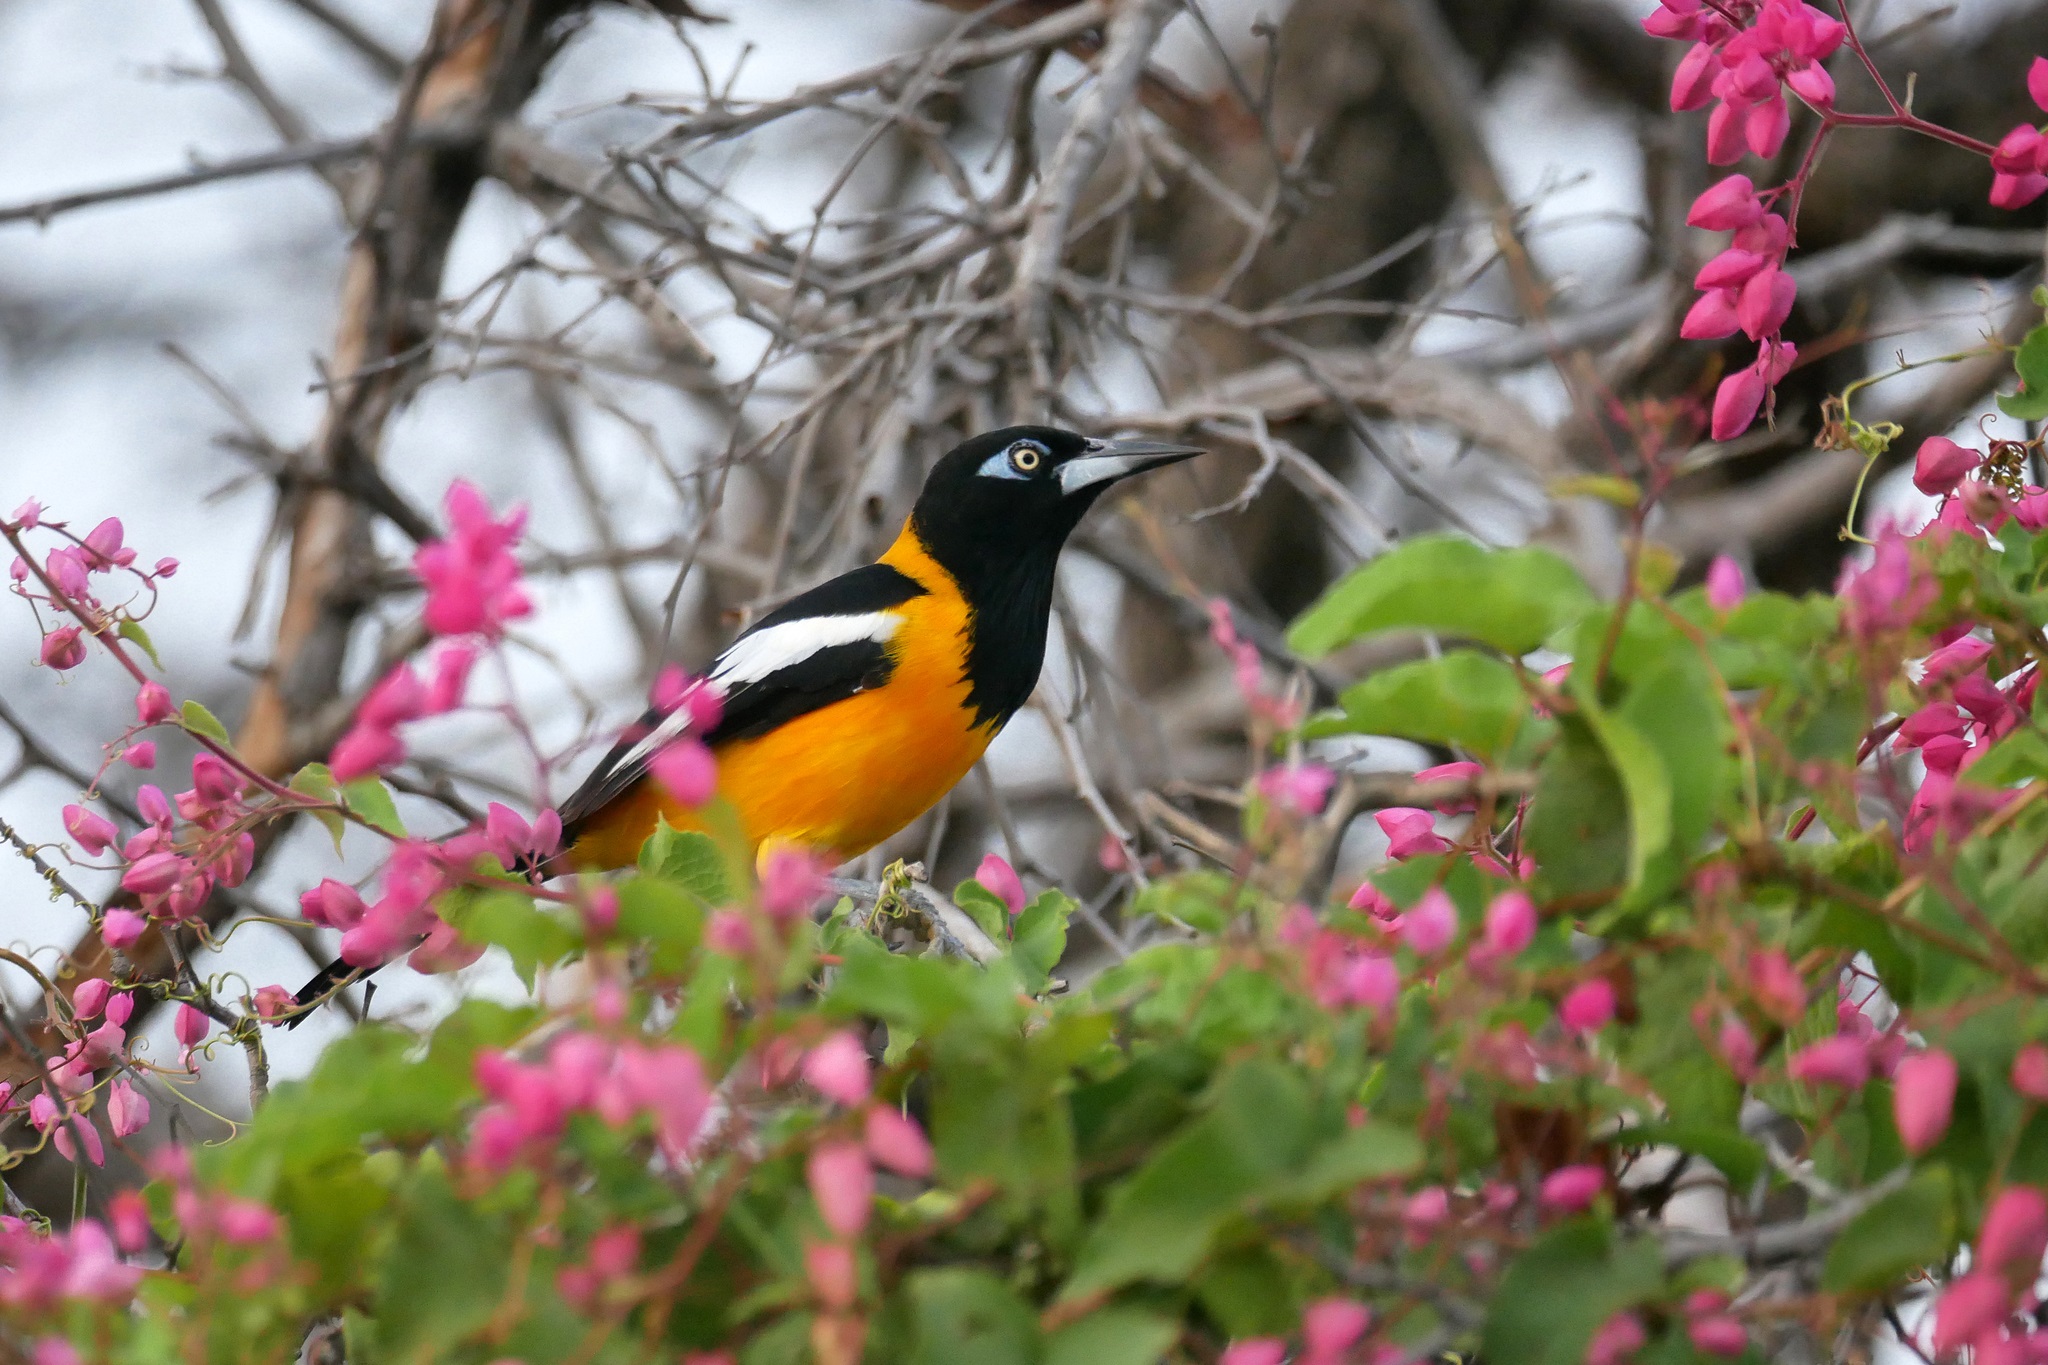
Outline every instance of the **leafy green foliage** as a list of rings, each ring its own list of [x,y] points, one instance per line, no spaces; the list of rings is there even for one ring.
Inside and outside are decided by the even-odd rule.
[[[1490,552],[1460,537],[1430,536],[1413,539],[1359,568],[1335,585],[1292,626],[1288,645],[1304,657],[1317,658],[1355,638],[1390,629],[1408,628],[1475,640],[1514,656],[1529,652],[1592,605],[1592,596],[1574,570],[1553,552],[1534,547]]]

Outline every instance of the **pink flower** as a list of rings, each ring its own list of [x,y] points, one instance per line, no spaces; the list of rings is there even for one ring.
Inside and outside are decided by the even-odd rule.
[[[1802,1048],[1791,1060],[1787,1070],[1792,1078],[1814,1084],[1827,1084],[1849,1090],[1860,1089],[1870,1078],[1871,1060],[1865,1039],[1844,1034],[1838,1034]]]
[[[502,521],[494,520],[488,503],[474,486],[459,479],[449,487],[444,502],[449,536],[422,545],[414,555],[414,568],[428,592],[422,618],[430,631],[441,636],[480,634],[493,638],[501,634],[506,622],[529,614],[533,610],[520,582],[520,569],[510,550],[523,532],[526,516],[524,509],[513,509]]]
[[[107,1003],[111,988],[110,984],[105,978],[91,977],[81,982],[74,990],[71,997],[72,1010],[77,1019],[88,1020],[97,1016]]]
[[[316,887],[301,894],[299,901],[302,917],[309,923],[346,931],[359,923],[365,911],[365,905],[359,894],[350,886],[330,878],[322,880]]]
[[[1325,1298],[1311,1303],[1303,1313],[1302,1332],[1305,1350],[1302,1365],[1336,1365],[1364,1333],[1371,1320],[1370,1310],[1363,1304],[1351,1299]]]
[[[1992,184],[1988,199],[1992,206],[2007,210],[2014,210],[2024,207],[2040,197],[2044,191],[2048,191],[2048,175],[2032,172],[2021,174],[1994,173]]]
[[[88,856],[98,857],[119,837],[117,828],[102,816],[74,803],[63,808],[63,825],[67,832]]]
[[[1391,958],[1378,954],[1362,954],[1350,959],[1343,967],[1339,982],[1339,992],[1344,1002],[1383,1011],[1391,1006],[1398,997],[1400,985],[1398,970]]]
[[[295,1004],[292,992],[281,985],[273,984],[261,987],[255,993],[253,999],[254,1008],[259,1018],[267,1022],[273,1022],[282,1018]]]
[[[1418,783],[1470,783],[1476,781],[1484,775],[1484,765],[1470,761],[1458,761],[1426,768],[1415,773],[1414,780]],[[1434,807],[1440,814],[1453,815],[1473,812],[1477,805],[1477,798],[1469,795],[1453,797],[1434,803]]]
[[[1518,955],[1533,941],[1537,923],[1537,916],[1533,903],[1525,893],[1517,890],[1501,893],[1488,907],[1484,922],[1483,945],[1489,957],[1502,958]]]
[[[1620,1312],[1607,1319],[1595,1332],[1589,1343],[1584,1365],[1618,1365],[1631,1358],[1648,1340],[1640,1321],[1634,1313]]]
[[[1983,460],[1983,456],[1945,437],[1935,436],[1923,441],[1916,454],[1913,479],[1914,487],[1928,496],[1940,496],[1952,492],[1959,481],[1975,469]]]
[[[1989,1270],[1975,1270],[1951,1282],[1936,1305],[1933,1345],[1936,1357],[1946,1356],[1997,1326],[2011,1311],[2012,1292],[2001,1276]]]
[[[186,876],[189,866],[186,860],[178,854],[167,852],[154,852],[136,861],[124,874],[121,880],[122,888],[139,896],[150,897],[160,896],[167,892]]]
[[[1958,1077],[1956,1062],[1950,1055],[1938,1048],[1910,1055],[1899,1062],[1894,1075],[1894,1113],[1897,1130],[1906,1149],[1916,1155],[1923,1154],[1937,1144],[1949,1126]]]
[[[110,909],[103,914],[101,925],[101,940],[112,950],[118,952],[124,951],[138,941],[147,924],[147,920],[138,913],[123,909]]]
[[[1304,763],[1267,769],[1259,775],[1257,786],[1259,795],[1271,803],[1293,812],[1310,815],[1320,812],[1335,781],[1335,773],[1324,764]]]
[[[649,769],[656,780],[674,799],[686,806],[700,806],[709,801],[716,791],[717,775],[716,762],[708,747],[694,738],[685,737],[666,745],[649,760]]]
[[[186,1049],[194,1048],[205,1039],[211,1028],[211,1021],[204,1013],[187,1003],[181,1003],[175,1019],[174,1031],[178,1042]]]
[[[1355,890],[1347,901],[1347,908],[1356,911],[1362,911],[1382,920],[1392,920],[1398,916],[1397,908],[1371,881],[1365,881]]]
[[[1922,686],[1932,686],[1976,670],[1992,651],[1991,643],[1974,635],[1965,635],[1931,653],[1922,661]]]
[[[1693,305],[1681,323],[1680,337],[1691,340],[1721,339],[1732,335],[1742,327],[1737,310],[1739,291],[1732,289],[1714,289],[1703,294]]]
[[[279,1228],[279,1218],[270,1208],[256,1201],[239,1198],[229,1198],[218,1208],[217,1227],[223,1240],[233,1245],[252,1245],[267,1242],[275,1236]]]
[[[877,1164],[907,1177],[922,1178],[930,1175],[934,1164],[933,1149],[918,1123],[886,1104],[877,1103],[867,1110],[864,1125],[864,1142],[870,1156]]]
[[[358,724],[347,732],[336,744],[329,757],[329,766],[335,781],[345,783],[374,774],[394,766],[405,757],[404,746],[391,731]]]
[[[1596,977],[1578,984],[1566,995],[1559,1008],[1560,1022],[1567,1031],[1581,1034],[1597,1032],[1612,1019],[1617,1005],[1613,986],[1604,978]]]
[[[147,1203],[137,1190],[125,1189],[116,1193],[109,1202],[109,1217],[115,1242],[123,1252],[133,1255],[148,1247],[152,1235]]]
[[[2037,1103],[2048,1102],[2048,1047],[2038,1042],[2026,1044],[2018,1050],[2011,1068],[2011,1082],[2018,1093]]]
[[[1730,555],[1716,555],[1709,567],[1705,579],[1706,600],[1714,610],[1723,612],[1731,610],[1741,602],[1746,594],[1746,584],[1742,569]]]
[[[1419,955],[1427,957],[1441,953],[1455,938],[1459,928],[1457,911],[1449,897],[1440,887],[1432,886],[1409,912],[1398,921],[1396,928],[1402,942]]]
[[[92,559],[95,568],[102,571],[115,566],[125,567],[135,559],[135,551],[123,547],[124,529],[119,518],[109,517],[102,521],[85,537],[84,548]]]
[[[860,1234],[868,1222],[874,1190],[873,1171],[862,1148],[850,1142],[836,1141],[822,1144],[813,1149],[807,1162],[806,1172],[808,1184],[826,1225],[843,1238],[853,1238]]]
[[[39,527],[44,509],[42,504],[36,498],[29,498],[12,513],[10,519],[17,530],[31,530]]]
[[[770,850],[762,862],[760,873],[760,897],[762,910],[772,918],[782,920],[811,911],[828,890],[825,877],[828,866],[817,855],[790,845],[778,845]]]
[[[1774,1019],[1788,1027],[1793,1025],[1806,1010],[1806,987],[1782,949],[1767,949],[1750,954],[1748,965],[1749,986],[1754,999]]]
[[[2048,1200],[2035,1186],[2015,1185],[2002,1190],[1993,1201],[1982,1222],[1975,1244],[1976,1264],[1996,1272],[2016,1272],[2023,1283],[2032,1283],[2048,1250]]]
[[[732,957],[745,957],[754,950],[755,940],[752,924],[744,915],[732,910],[718,910],[712,915],[706,926],[705,942],[709,950]]]
[[[1686,216],[1688,225],[1712,231],[1734,230],[1755,223],[1765,211],[1757,199],[1753,182],[1744,174],[1734,174],[1726,177],[1697,197]]]
[[[108,1104],[109,1122],[116,1137],[125,1139],[142,1130],[150,1119],[150,1107],[147,1098],[133,1088],[124,1076],[115,1082],[109,1091]]]
[[[135,708],[139,724],[154,725],[173,719],[177,713],[172,699],[166,687],[161,683],[150,681],[144,683],[138,690],[135,700]]]
[[[858,1278],[856,1259],[852,1248],[843,1243],[806,1240],[803,1251],[807,1279],[820,1302],[828,1309],[843,1311],[851,1307],[857,1298]]]
[[[469,675],[478,656],[476,647],[465,644],[454,644],[442,648],[436,656],[434,674],[426,689],[426,694],[422,709],[424,714],[443,714],[456,708],[463,700]]]
[[[1723,1059],[1738,1079],[1747,1082],[1755,1075],[1759,1048],[1755,1038],[1739,1018],[1729,1014],[1723,1021],[1717,1037],[1717,1048]]]
[[[1747,1350],[1748,1342],[1746,1330],[1738,1319],[1727,1315],[1718,1314],[1693,1319],[1688,1325],[1688,1335],[1693,1345],[1703,1353],[1725,1357],[1739,1357]]]
[[[465,941],[453,926],[437,918],[427,930],[425,936],[407,956],[407,964],[412,970],[427,975],[452,973],[472,965],[481,958],[487,945]]]
[[[1796,284],[1790,275],[1773,266],[1753,275],[1743,287],[1737,306],[1737,315],[1743,331],[1750,339],[1759,341],[1778,332],[1788,317],[1796,297]]]
[[[828,1098],[851,1108],[867,1101],[872,1089],[869,1060],[863,1047],[850,1031],[839,1030],[807,1053],[803,1065],[803,1076],[810,1085]]]
[[[1606,1172],[1600,1165],[1579,1164],[1560,1168],[1548,1174],[1540,1184],[1539,1199],[1543,1206],[1562,1212],[1578,1212],[1589,1206],[1605,1186]]]
[[[1411,1195],[1403,1206],[1402,1218],[1404,1223],[1412,1232],[1425,1234],[1443,1223],[1449,1216],[1449,1193],[1441,1186],[1429,1186]]]
[[[2048,58],[2036,57],[2030,66],[2026,79],[2029,94],[2038,107],[2048,111]]]
[[[974,879],[981,887],[997,897],[1014,917],[1025,908],[1025,893],[1019,876],[1009,863],[998,854],[990,853],[984,856],[976,871]]]
[[[723,714],[723,690],[707,679],[688,675],[679,666],[667,665],[658,673],[650,693],[650,699],[654,707],[665,715],[686,707],[689,712],[689,732],[700,736],[715,730]]]
[[[1736,371],[1720,382],[1713,406],[1711,434],[1715,441],[1731,440],[1750,427],[1762,403],[1769,386],[1764,377],[1753,365]]]
[[[1953,702],[1930,702],[1904,720],[1897,733],[1897,742],[1903,748],[1918,748],[1937,738],[1960,737],[1967,727]]]
[[[1388,856],[1397,859],[1448,852],[1453,846],[1451,841],[1434,832],[1434,818],[1429,812],[1414,808],[1394,807],[1377,812],[1374,819],[1389,840]]]
[[[1711,259],[1695,274],[1694,287],[1700,290],[1737,289],[1772,263],[1764,255],[1731,246]]]
[[[1218,1365],[1282,1365],[1287,1351],[1286,1343],[1282,1339],[1266,1337],[1246,1339],[1234,1342],[1226,1349],[1219,1360]]]
[[[41,663],[55,670],[64,672],[77,666],[85,659],[85,648],[80,638],[80,629],[76,626],[64,626],[51,631],[43,639],[41,649]]]
[[[126,746],[121,753],[121,760],[130,767],[140,770],[149,770],[155,766],[157,755],[157,745],[152,741],[141,741]]]

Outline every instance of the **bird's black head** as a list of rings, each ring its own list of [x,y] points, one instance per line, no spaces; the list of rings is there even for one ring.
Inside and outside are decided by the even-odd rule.
[[[953,576],[977,615],[970,671],[974,704],[985,719],[1004,719],[1027,700],[1041,665],[1058,552],[1082,516],[1109,486],[1130,476],[1202,453],[1198,448],[1148,441],[1095,439],[1050,427],[1018,426],[971,438],[942,458],[934,468],[912,512],[911,525],[928,554]]]

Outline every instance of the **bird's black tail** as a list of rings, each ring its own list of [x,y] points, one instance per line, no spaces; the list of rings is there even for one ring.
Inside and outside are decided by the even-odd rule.
[[[309,1017],[312,1011],[310,1007],[323,1001],[342,988],[367,975],[375,968],[367,969],[350,964],[338,957],[326,965],[294,995],[293,1004],[300,1011],[286,1022],[287,1030],[295,1029]]]

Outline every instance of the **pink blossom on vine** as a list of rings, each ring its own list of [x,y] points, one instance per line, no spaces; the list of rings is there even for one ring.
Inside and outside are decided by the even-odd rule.
[[[1442,952],[1456,937],[1459,925],[1457,911],[1449,896],[1439,887],[1432,886],[1410,911],[1396,920],[1396,931],[1404,945],[1421,956],[1430,957]]]
[[[1935,1308],[1933,1348],[1936,1357],[1946,1356],[1997,1327],[2011,1310],[2013,1295],[2004,1280],[1993,1271],[1978,1269],[1953,1280],[1943,1292]]]
[[[2048,1249],[2048,1200],[2040,1189],[2026,1185],[2011,1185],[1998,1193],[1985,1214],[1973,1247],[1978,1265],[2002,1273],[2014,1273],[2030,1285]]]
[[[1585,1357],[1585,1365],[1619,1365],[1631,1359],[1648,1339],[1637,1314],[1625,1311],[1616,1313],[1604,1321],[1590,1340]]]
[[[1742,569],[1731,556],[1723,554],[1715,556],[1705,576],[1705,592],[1708,603],[1716,611],[1729,611],[1742,602],[1747,590]]]
[[[1699,195],[1688,211],[1687,224],[1710,231],[1733,231],[1751,226],[1761,219],[1766,211],[1750,178],[1740,173],[1729,175]]]
[[[136,1090],[125,1077],[116,1081],[109,1090],[108,1115],[111,1128],[116,1136],[125,1139],[142,1130],[149,1123],[150,1107],[146,1097]]]
[[[1415,808],[1393,807],[1375,813],[1375,820],[1388,839],[1388,856],[1397,860],[1415,856],[1425,856],[1449,851],[1453,846],[1450,840],[1435,833],[1434,818],[1429,812]]]
[[[1976,670],[1990,654],[1992,647],[1989,641],[1974,635],[1966,635],[1932,652],[1922,661],[1920,682],[1923,687],[1929,687],[1953,680],[1958,675]]]
[[[506,622],[529,615],[533,607],[522,586],[520,567],[510,551],[524,530],[526,511],[517,507],[498,520],[480,491],[465,480],[455,480],[446,492],[443,507],[449,530],[445,538],[424,543],[414,555],[414,568],[428,592],[422,619],[430,631],[439,636],[480,635],[493,639],[502,634]]]
[[[1398,909],[1375,884],[1368,880],[1360,884],[1347,901],[1347,909],[1364,912],[1379,920],[1394,920],[1398,915]]]
[[[723,690],[709,679],[688,674],[677,665],[667,665],[659,672],[650,691],[650,700],[655,709],[668,716],[682,707],[689,711],[689,731],[700,736],[715,730],[723,715]]]
[[[67,671],[80,665],[85,659],[85,647],[82,641],[80,628],[76,626],[63,626],[50,631],[43,639],[40,652],[40,662],[56,671]]]
[[[146,919],[136,912],[124,909],[109,909],[102,917],[100,932],[101,939],[113,951],[120,952],[132,947],[140,938],[147,925]]]
[[[1687,1334],[1694,1347],[1705,1354],[1731,1358],[1743,1355],[1748,1347],[1747,1330],[1739,1320],[1724,1313],[1693,1318],[1687,1325]]]
[[[1599,1031],[1613,1018],[1616,1007],[1616,997],[1613,987],[1604,977],[1594,977],[1575,986],[1565,997],[1559,1007],[1559,1021],[1568,1032],[1586,1034]]]
[[[1897,742],[1901,748],[1916,748],[1938,738],[1960,736],[1967,726],[1954,703],[1938,701],[1929,703],[1915,712],[1902,723],[1897,733]]]
[[[2015,1090],[2035,1103],[2048,1103],[2048,1045],[2029,1043],[2019,1049],[2011,1066],[2010,1079]]]
[[[1021,879],[1008,861],[998,854],[990,852],[982,859],[972,879],[1000,901],[1012,916],[1022,913],[1026,899]]]
[[[1218,1365],[1282,1365],[1287,1351],[1286,1343],[1278,1338],[1265,1337],[1244,1339],[1232,1343],[1220,1357]]]
[[[1522,891],[1508,891],[1496,897],[1486,910],[1482,943],[1478,946],[1488,959],[1495,960],[1516,956],[1530,945],[1533,940],[1537,925],[1537,917],[1533,901]]]
[[[309,923],[345,931],[359,922],[366,908],[361,896],[350,886],[329,877],[299,896],[301,916]]]
[[[1311,762],[1283,765],[1268,769],[1258,775],[1257,787],[1260,797],[1281,808],[1302,815],[1312,815],[1320,812],[1336,779],[1333,771],[1325,765]]]
[[[663,789],[681,804],[694,807],[707,803],[716,791],[717,777],[716,762],[708,747],[693,737],[685,736],[665,745],[649,760],[649,770]]]
[[[1958,1077],[1955,1059],[1941,1049],[1931,1049],[1904,1057],[1895,1069],[1893,1094],[1895,1123],[1904,1147],[1915,1155],[1923,1154],[1937,1143],[1949,1127]]]
[[[1550,1173],[1542,1181],[1539,1191],[1539,1200],[1545,1207],[1564,1212],[1577,1212],[1587,1208],[1605,1187],[1607,1174],[1602,1166],[1590,1164],[1564,1166]]]
[[[1339,1365],[1349,1350],[1363,1335],[1371,1321],[1370,1308],[1354,1299],[1327,1298],[1310,1303],[1303,1315],[1302,1330],[1304,1346],[1303,1365]]]
[[[806,1054],[803,1065],[803,1078],[815,1089],[828,1098],[848,1107],[858,1106],[867,1100],[872,1090],[870,1066],[866,1051],[851,1032],[840,1029]]]
[[[904,1176],[922,1178],[930,1175],[934,1165],[934,1154],[931,1144],[918,1123],[887,1104],[877,1103],[868,1108],[864,1122],[863,1138],[867,1151],[875,1163]]]
[[[813,1149],[806,1164],[807,1182],[826,1225],[841,1237],[850,1238],[859,1236],[869,1220],[874,1192],[874,1175],[866,1154],[860,1146],[850,1142],[826,1142]]]
[[[1484,765],[1470,761],[1456,761],[1420,770],[1414,774],[1414,780],[1419,783],[1452,782],[1474,782],[1484,775]],[[1472,813],[1477,807],[1477,796],[1461,795],[1432,803],[1439,814],[1452,815]]]
[[[73,1014],[81,1020],[88,1020],[98,1015],[107,1003],[111,990],[111,984],[103,977],[91,977],[79,983],[71,995],[71,1006]]]
[[[121,753],[121,761],[132,768],[146,771],[154,768],[157,760],[157,745],[152,741],[141,741],[126,746]]]
[[[1809,1045],[1793,1055],[1788,1066],[1788,1073],[1795,1079],[1814,1084],[1824,1084],[1848,1090],[1858,1090],[1869,1080],[1872,1067],[1869,1047],[1864,1039],[1845,1034],[1838,1034]]]
[[[98,857],[119,837],[117,828],[104,817],[81,806],[74,804],[63,807],[63,824],[66,831],[88,856]]]
[[[827,893],[826,875],[831,865],[817,855],[791,845],[780,845],[770,850],[760,865],[760,907],[772,919],[785,920],[810,912]]]

